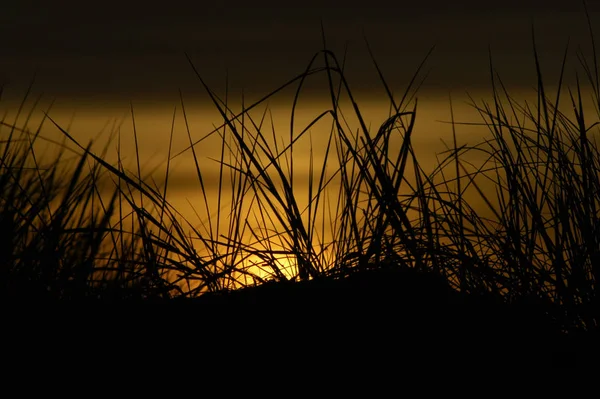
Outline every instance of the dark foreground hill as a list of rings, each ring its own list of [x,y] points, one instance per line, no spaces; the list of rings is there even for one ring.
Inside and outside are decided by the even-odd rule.
[[[570,366],[586,364],[595,359],[595,342],[588,333],[578,336],[562,334],[555,320],[557,310],[533,300],[510,305],[490,296],[463,295],[450,288],[444,278],[412,269],[391,268],[356,273],[342,279],[325,278],[302,282],[273,282],[236,291],[210,294],[195,300],[173,301],[174,308],[186,315],[196,315],[200,330],[223,337],[234,331],[240,348],[249,343],[259,353],[289,353],[301,358],[324,361],[334,364],[356,364],[359,358],[361,363],[402,362],[448,364],[466,363],[474,366],[479,364],[533,366]]]
[[[432,274],[396,269],[361,272],[339,280],[325,278],[306,282],[268,283],[262,286],[226,293],[207,295],[193,303],[216,321],[227,325],[229,318],[238,320],[240,327],[274,336],[280,333],[301,337],[301,341],[289,344],[309,352],[317,349],[350,348],[352,352],[376,359],[402,357],[412,353],[425,358],[462,359],[466,361],[523,360],[536,363],[560,360],[567,348],[566,341],[553,321],[550,310],[535,302],[507,305],[492,297],[463,295],[451,289],[443,279]]]
[[[180,299],[145,301],[93,301],[47,302],[24,306],[28,325],[33,322],[37,327],[27,329],[46,337],[56,333],[97,346],[109,342],[123,348],[132,345],[165,355],[166,348],[175,348],[179,351],[200,351],[207,358],[219,357],[232,358],[254,356],[263,359],[288,362],[292,359],[332,366],[359,368],[372,364],[408,364],[437,365],[467,364],[471,365],[564,366],[584,365],[596,359],[596,347],[590,333],[576,337],[561,334],[553,319],[553,310],[534,302],[508,305],[491,297],[463,295],[449,288],[445,280],[432,274],[394,268],[353,274],[343,279],[324,278],[303,282],[273,282],[236,291],[209,294],[196,299]],[[9,307],[18,311],[22,303],[9,303]]]

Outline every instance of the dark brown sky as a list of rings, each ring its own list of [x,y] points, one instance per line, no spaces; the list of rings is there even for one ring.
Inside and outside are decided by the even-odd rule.
[[[49,95],[67,99],[105,102],[120,98],[169,99],[176,96],[178,88],[191,93],[200,91],[184,55],[188,52],[207,80],[219,91],[223,88],[226,70],[230,76],[231,87],[255,93],[263,93],[303,70],[312,55],[321,48],[320,21],[324,23],[329,45],[341,56],[345,42],[349,44],[348,77],[357,89],[367,90],[376,80],[376,75],[366,55],[362,34],[364,30],[390,82],[399,87],[406,82],[428,49],[435,44],[437,48],[428,66],[430,74],[424,89],[437,90],[477,88],[487,84],[487,46],[491,45],[498,68],[508,82],[531,86],[532,60],[530,27],[533,20],[539,39],[539,49],[550,73],[555,73],[566,42],[570,36],[574,51],[578,45],[589,48],[585,15],[580,1],[526,0],[487,1],[459,0],[334,2],[330,1],[248,1],[230,0],[219,5],[208,5],[203,1],[169,1],[163,2],[103,1],[90,3],[81,1],[35,2],[22,0],[3,4],[0,16],[0,80],[16,93],[37,71],[36,87]],[[595,1],[588,1],[593,23],[600,28],[600,5]]]

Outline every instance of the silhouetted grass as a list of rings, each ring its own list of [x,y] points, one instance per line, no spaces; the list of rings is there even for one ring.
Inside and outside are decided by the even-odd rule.
[[[536,303],[564,332],[597,329],[600,234],[599,216],[600,157],[594,132],[584,112],[580,83],[566,91],[574,114],[561,111],[559,99],[565,95],[562,86],[553,99],[548,96],[534,45],[538,100],[536,104],[519,104],[508,93],[499,77],[492,72],[492,103],[472,101],[490,132],[490,138],[475,147],[459,146],[456,139],[434,170],[426,173],[417,160],[411,142],[418,109],[415,96],[421,65],[398,102],[373,57],[373,61],[390,104],[390,116],[376,131],[369,128],[344,74],[344,65],[325,45],[301,74],[236,114],[205,82],[190,60],[199,80],[224,121],[204,138],[218,134],[222,144],[218,164],[218,199],[210,199],[200,159],[190,133],[183,95],[181,105],[202,199],[199,209],[206,217],[199,227],[183,219],[168,201],[169,163],[162,188],[142,173],[132,108],[137,159],[135,173],[124,169],[120,156],[116,166],[104,161],[108,145],[98,155],[53,121],[48,109],[44,123],[52,123],[66,137],[57,156],[42,160],[33,145],[43,138],[40,125],[32,132],[27,122],[21,127],[4,119],[0,182],[0,256],[3,294],[7,297],[166,299],[176,297],[196,297],[258,285],[296,287],[289,284],[352,279],[375,270],[405,270],[408,274],[391,275],[398,280],[414,271],[435,275],[454,291],[499,303]],[[294,175],[294,153],[301,140],[310,140],[312,126],[330,125],[323,161],[317,165],[310,150],[307,198],[300,198]],[[305,80],[325,74],[331,106],[300,131],[295,131],[294,117]],[[280,92],[296,85],[288,141],[284,142],[266,126],[267,110],[257,119],[250,113]],[[582,67],[593,90],[595,105],[600,103],[595,53],[592,68],[581,55]],[[474,189],[492,217],[485,217],[465,194]],[[482,165],[469,164],[464,155],[475,152],[487,155]],[[68,165],[64,159],[71,151],[77,155]],[[357,120],[358,128],[350,127],[349,119]],[[177,156],[168,149],[169,162]]]

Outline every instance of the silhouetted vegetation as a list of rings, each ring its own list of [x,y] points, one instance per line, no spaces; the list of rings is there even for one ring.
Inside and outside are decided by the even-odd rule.
[[[507,309],[536,309],[519,320],[524,324],[535,313],[547,329],[571,333],[597,330],[599,313],[600,249],[600,161],[596,125],[584,111],[583,84],[562,88],[549,95],[534,46],[537,87],[537,104],[520,103],[511,97],[490,63],[492,102],[473,102],[491,136],[477,146],[458,146],[456,138],[432,171],[425,171],[412,151],[413,129],[418,110],[416,95],[421,66],[399,101],[373,61],[389,101],[390,117],[374,131],[367,126],[338,57],[326,48],[315,55],[305,71],[261,100],[236,112],[197,76],[224,121],[210,134],[222,137],[217,205],[211,202],[192,138],[188,135],[206,215],[215,215],[199,228],[181,217],[167,199],[169,165],[162,188],[143,175],[138,156],[136,173],[126,170],[120,162],[114,165],[104,161],[108,146],[100,153],[92,152],[92,144],[80,145],[70,132],[53,122],[49,109],[43,124],[54,124],[65,136],[58,156],[44,157],[33,148],[42,139],[41,129],[2,120],[0,191],[0,255],[1,291],[6,299],[140,299],[201,298],[202,303],[269,303],[270,298],[284,298],[296,312],[339,301],[357,309],[364,301],[377,306],[411,302],[421,311],[430,302],[428,317],[442,317],[441,304],[490,304],[485,309],[471,314],[484,315],[495,307],[493,330],[501,330],[500,314]],[[266,127],[267,109],[258,120],[249,113],[284,89],[296,87],[291,126],[304,82],[316,75],[326,75],[331,105],[303,130],[290,132],[289,142],[283,144]],[[308,198],[299,199],[294,181],[294,152],[301,140],[310,140],[310,127],[327,123],[330,127],[323,162],[317,165],[310,153]],[[581,68],[592,90],[594,106],[600,108],[600,84],[595,52],[590,62],[580,53]],[[466,154],[483,153],[486,160],[478,166],[465,161]],[[562,110],[560,99],[568,99],[568,111]],[[473,321],[454,315],[454,319],[475,325]],[[466,191],[477,194],[476,201],[466,197]],[[350,127],[350,118],[357,121],[358,129]]]

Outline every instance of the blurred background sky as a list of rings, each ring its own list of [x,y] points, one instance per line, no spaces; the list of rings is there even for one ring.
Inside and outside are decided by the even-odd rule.
[[[591,48],[583,4],[576,0],[520,0],[488,1],[476,0],[380,1],[350,2],[321,0],[296,2],[231,0],[227,2],[183,1],[154,2],[120,1],[87,2],[66,0],[52,2],[8,0],[0,8],[0,82],[6,83],[7,95],[19,95],[37,70],[35,87],[48,95],[68,101],[104,104],[123,99],[140,99],[150,102],[173,101],[179,88],[193,96],[202,91],[184,54],[188,53],[203,76],[216,91],[223,90],[227,73],[230,89],[256,95],[263,94],[304,70],[312,55],[322,48],[320,24],[324,25],[328,45],[342,58],[344,46],[348,45],[348,78],[355,89],[369,93],[377,83],[376,73],[367,55],[363,32],[368,39],[389,82],[399,88],[406,84],[431,46],[437,46],[426,68],[430,73],[422,90],[444,93],[450,91],[489,87],[488,46],[492,49],[495,65],[509,84],[528,87],[534,84],[531,27],[533,22],[543,65],[551,76],[556,76],[568,38],[573,50]],[[600,1],[587,1],[592,21],[599,26]]]
[[[231,0],[226,2],[187,1],[143,2],[122,0],[91,2],[67,0],[44,1],[5,0],[0,7],[0,81],[5,87],[0,105],[0,117],[17,125],[42,123],[44,109],[54,99],[51,117],[83,144],[107,131],[120,132],[121,153],[114,143],[104,159],[114,164],[118,158],[134,172],[138,153],[144,170],[157,167],[157,176],[164,176],[173,126],[173,155],[189,147],[188,126],[193,140],[202,138],[223,120],[213,106],[203,102],[208,99],[185,57],[186,52],[211,88],[222,97],[227,75],[232,99],[245,90],[247,105],[305,70],[312,56],[322,48],[321,22],[325,30],[327,46],[341,58],[348,45],[345,73],[367,123],[375,130],[389,115],[389,105],[367,51],[363,35],[367,37],[388,83],[396,93],[404,89],[432,45],[436,47],[424,70],[429,74],[419,93],[419,110],[412,141],[422,167],[432,171],[453,132],[451,125],[440,122],[450,120],[449,93],[456,121],[481,122],[480,117],[468,102],[465,90],[477,101],[490,92],[488,48],[492,50],[494,65],[517,100],[534,97],[536,81],[532,45],[532,23],[547,87],[556,83],[566,45],[570,41],[567,75],[572,82],[578,48],[589,58],[593,53],[583,2],[576,0],[458,0],[333,2],[329,0],[292,2]],[[188,150],[170,164],[170,201],[187,219],[197,220],[196,210],[203,209],[192,152]],[[312,128],[311,135],[295,144],[295,194],[306,199],[309,159],[322,157],[332,122],[326,120]],[[294,123],[295,135],[331,104],[326,102],[326,86],[317,81],[304,92]],[[215,208],[219,159],[222,142],[215,134],[197,147],[204,176]],[[291,99],[269,101],[274,131],[281,139],[289,140]],[[43,92],[43,103],[37,107],[36,120],[28,120],[28,111],[16,117],[19,103],[35,74],[33,93],[25,109]],[[470,125],[457,128],[459,145],[480,143],[489,133],[488,128]],[[600,32],[600,0],[588,1],[588,9],[596,32]],[[65,138],[53,125],[45,123],[41,135],[58,140]],[[139,146],[134,137],[130,100],[133,105]],[[185,120],[179,101],[180,88],[186,104]],[[263,108],[257,107],[253,117],[260,118]],[[104,145],[102,140],[95,140],[96,149]],[[0,130],[3,138],[9,129]]]

